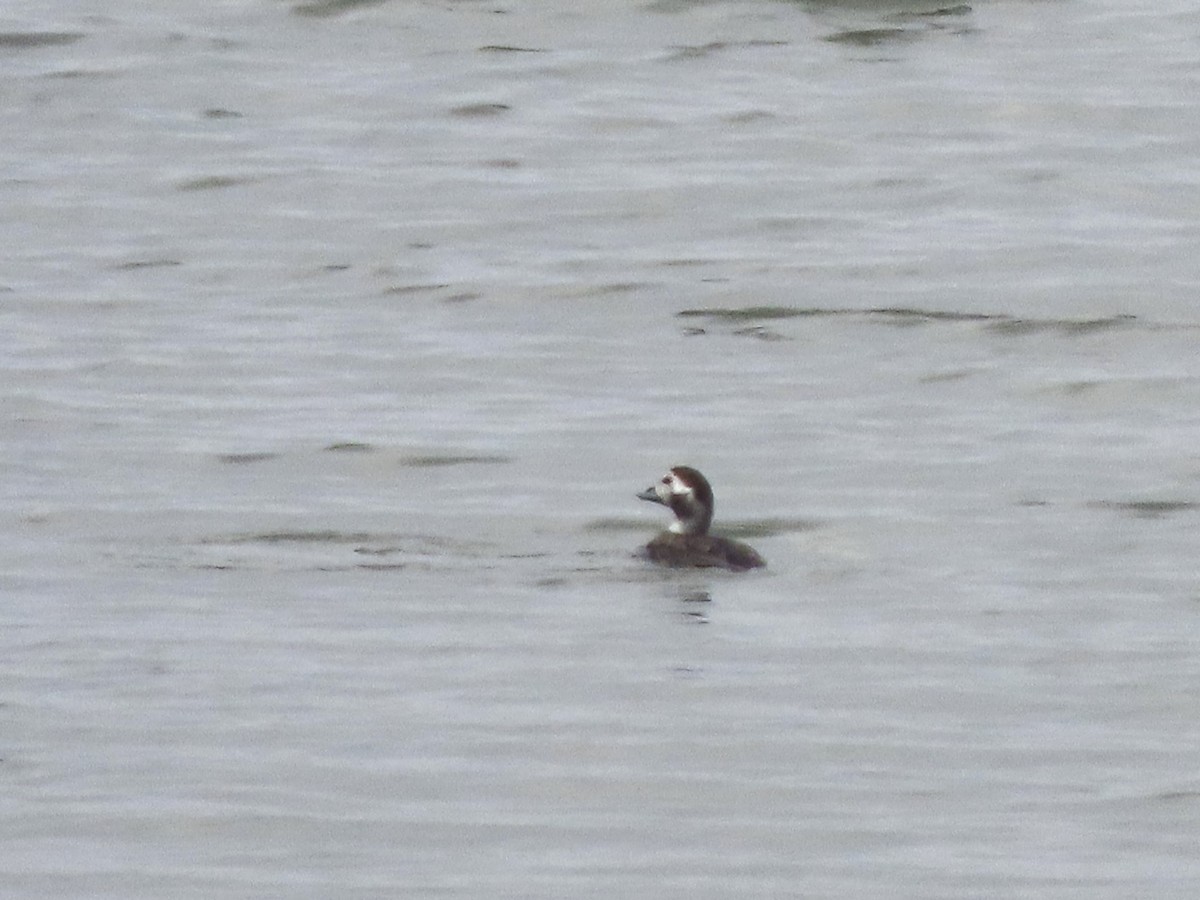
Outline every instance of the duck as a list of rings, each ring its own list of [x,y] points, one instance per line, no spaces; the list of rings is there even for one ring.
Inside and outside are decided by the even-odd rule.
[[[664,531],[642,548],[641,555],[658,564],[677,568],[694,567],[722,568],[737,571],[764,567],[767,563],[754,549],[743,543],[708,533],[714,513],[714,494],[708,481],[696,468],[675,465],[657,482],[635,496],[640,499],[665,505],[675,514],[675,521]]]

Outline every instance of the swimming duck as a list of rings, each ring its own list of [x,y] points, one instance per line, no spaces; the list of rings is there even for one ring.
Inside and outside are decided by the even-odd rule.
[[[637,498],[669,506],[676,518],[670,527],[643,547],[643,554],[654,562],[674,567],[718,567],[739,571],[765,566],[765,560],[748,545],[726,538],[707,534],[714,512],[713,492],[706,478],[696,469],[686,466],[675,466],[658,482],[637,495]]]

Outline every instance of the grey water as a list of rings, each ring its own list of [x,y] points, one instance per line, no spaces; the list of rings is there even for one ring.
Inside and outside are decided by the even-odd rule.
[[[100,8],[54,0],[0,10],[0,830],[0,884],[19,898],[633,897],[1194,898],[1200,888],[1200,589],[1195,562],[1200,509],[1200,11],[1184,2],[686,2],[111,2]],[[632,554],[667,522],[634,494],[679,462],[702,469],[717,491],[716,528],[754,544],[770,566],[756,573],[657,570]]]

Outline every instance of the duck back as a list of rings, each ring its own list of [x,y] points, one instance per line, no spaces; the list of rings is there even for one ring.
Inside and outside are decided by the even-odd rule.
[[[657,563],[673,567],[716,567],[739,571],[765,566],[765,560],[752,548],[743,543],[719,536],[703,534],[680,534],[664,531],[645,546],[643,555]]]

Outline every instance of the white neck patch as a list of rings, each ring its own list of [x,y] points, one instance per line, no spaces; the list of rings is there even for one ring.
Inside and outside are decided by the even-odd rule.
[[[703,524],[707,513],[696,498],[694,489],[672,471],[656,486],[656,491],[664,503],[671,507],[677,518],[669,527],[669,531],[676,534],[693,534],[703,530]]]

